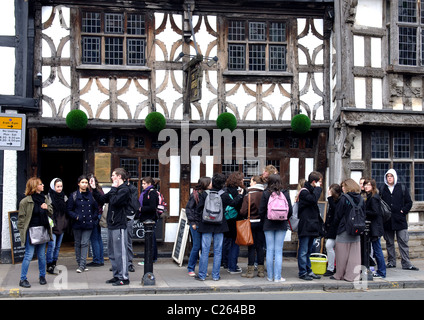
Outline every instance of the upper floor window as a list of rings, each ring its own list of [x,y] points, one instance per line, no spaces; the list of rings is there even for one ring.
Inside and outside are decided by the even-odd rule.
[[[82,50],[81,59],[82,64],[116,65],[139,66],[144,66],[146,63],[146,23],[144,14],[137,13],[95,12],[83,11],[81,17],[81,46]]]
[[[397,18],[398,34],[399,65],[415,66],[424,66],[424,3],[418,0],[398,0],[398,16]]]
[[[287,71],[287,47],[286,22],[282,21],[262,21],[240,20],[230,20],[228,23],[228,70],[237,71]]]

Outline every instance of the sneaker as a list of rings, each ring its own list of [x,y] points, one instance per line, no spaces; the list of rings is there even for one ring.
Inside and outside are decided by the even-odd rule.
[[[321,279],[321,276],[319,276],[315,274],[312,272],[308,275],[312,278],[315,279]]]
[[[109,284],[117,282],[119,279],[120,278],[115,277],[113,278],[112,278],[106,281],[107,284]]]
[[[234,271],[232,271],[228,269],[228,272],[231,274],[237,274],[242,273],[242,269],[240,268],[239,268]]]
[[[129,285],[130,282],[129,279],[122,279],[124,280],[119,280],[115,282],[112,283],[113,286],[118,286]]]
[[[104,266],[104,263],[91,262],[86,265],[92,267],[97,267]]]
[[[418,268],[414,266],[411,266],[406,268],[401,268],[404,270],[419,271],[419,268]]]
[[[47,283],[46,279],[44,278],[46,277],[41,276],[40,275],[39,280],[40,285],[46,285]]]
[[[26,288],[30,288],[31,286],[27,279],[23,280],[20,280],[19,285],[20,286]]]
[[[310,281],[314,279],[310,276],[310,275],[306,274],[303,275],[298,277],[303,280]]]
[[[277,283],[284,282],[287,280],[285,278],[279,278],[281,279],[276,279],[273,281]]]
[[[221,278],[219,276],[218,278],[214,278],[211,280],[215,281],[219,281]]]
[[[390,263],[389,262],[386,266],[386,268],[396,268],[396,266]]]
[[[189,273],[188,271],[188,275],[191,277],[194,277],[196,275],[195,272],[191,271]]]
[[[194,279],[200,281],[205,281],[205,279],[201,278],[197,275],[195,275]]]
[[[375,279],[382,278],[382,276],[377,273],[373,273],[373,278]]]
[[[139,264],[137,265],[144,266],[144,261],[142,261],[137,263]]]
[[[330,270],[326,270],[326,271],[323,275],[324,277],[328,277],[333,275],[335,272]]]
[[[85,270],[81,267],[78,267],[76,270],[77,273],[81,273]]]
[[[134,266],[133,265],[129,265],[128,267],[128,271],[131,272],[135,272]]]

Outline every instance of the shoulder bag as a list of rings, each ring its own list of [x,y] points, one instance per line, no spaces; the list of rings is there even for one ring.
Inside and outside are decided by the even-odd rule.
[[[239,245],[245,246],[249,246],[254,244],[253,237],[251,229],[250,214],[250,192],[248,195],[248,215],[247,219],[241,220],[236,221],[236,224],[237,234],[235,243]]]

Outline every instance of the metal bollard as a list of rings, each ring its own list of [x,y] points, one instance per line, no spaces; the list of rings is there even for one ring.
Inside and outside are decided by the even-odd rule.
[[[144,265],[144,274],[142,280],[142,285],[155,285],[155,277],[153,273],[153,235],[155,223],[153,220],[147,220],[143,222],[145,234],[145,242]]]

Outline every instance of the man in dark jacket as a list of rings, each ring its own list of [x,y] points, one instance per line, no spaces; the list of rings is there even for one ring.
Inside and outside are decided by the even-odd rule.
[[[299,195],[299,206],[298,213],[299,219],[298,236],[299,240],[298,253],[298,260],[299,278],[305,280],[320,279],[320,276],[315,275],[312,271],[311,267],[310,256],[312,250],[314,239],[321,235],[322,225],[323,224],[318,205],[318,201],[322,192],[321,184],[322,182],[322,174],[314,171],[309,174],[308,181],[306,181],[304,187],[307,190],[302,190]]]
[[[121,168],[116,168],[112,174],[112,189],[107,193],[102,195],[97,191],[95,183],[90,180],[90,184],[93,189],[93,196],[97,200],[101,206],[105,203],[109,203],[109,207],[107,215],[108,233],[108,247],[109,257],[112,265],[113,277],[112,279],[106,281],[106,283],[110,283],[115,286],[125,285],[129,284],[127,247],[128,237],[126,227],[127,229],[127,220],[126,207],[130,200],[130,191],[128,185],[123,181],[127,178],[127,174],[125,170]]]
[[[388,261],[387,268],[392,268],[396,267],[396,256],[394,240],[395,232],[397,240],[400,254],[401,254],[401,264],[403,269],[408,270],[420,270],[414,266],[413,266],[409,258],[409,252],[408,239],[409,241],[408,225],[406,217],[412,207],[412,200],[409,193],[404,186],[398,183],[398,177],[396,171],[393,169],[389,169],[386,173],[384,178],[385,182],[384,186],[380,187],[380,195],[383,200],[391,206],[392,216],[391,214],[391,219],[384,224],[384,237],[388,254]]]

